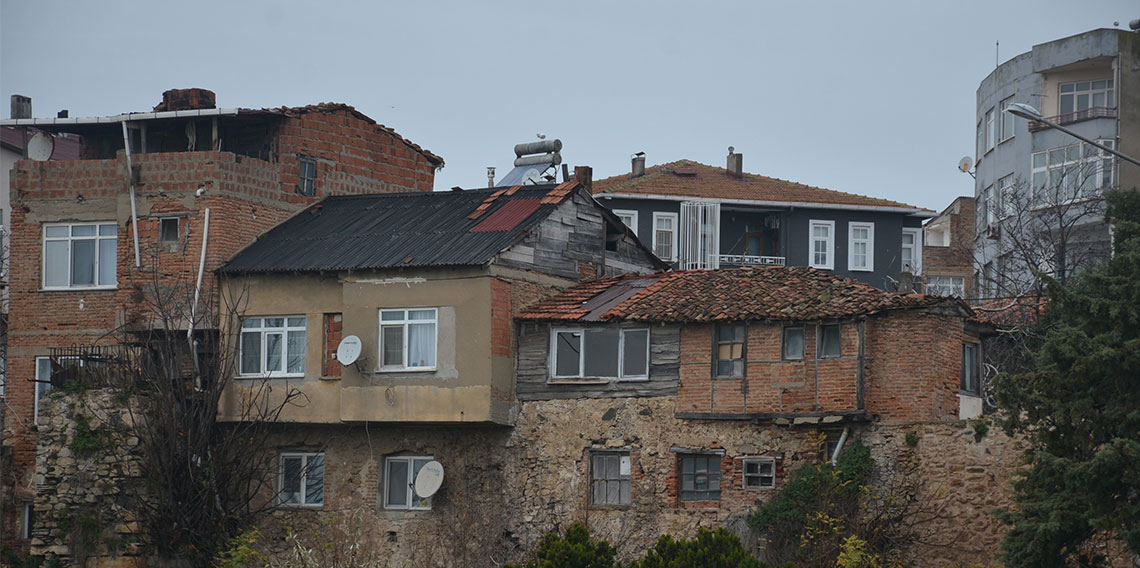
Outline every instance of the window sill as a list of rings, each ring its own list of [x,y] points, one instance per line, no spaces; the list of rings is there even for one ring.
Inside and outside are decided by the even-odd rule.
[[[81,292],[104,291],[109,291],[111,292],[119,290],[116,284],[115,286],[103,286],[81,287],[42,287],[37,291],[42,292]]]
[[[1016,137],[1014,136],[1010,136],[1010,137],[1003,139],[998,142],[998,146],[999,146],[1014,139]]]
[[[284,510],[305,511],[319,511],[324,509],[324,504],[293,504],[279,503],[277,507]]]
[[[833,265],[809,265],[810,269],[811,268],[822,270],[834,270]]]
[[[620,511],[633,509],[632,504],[610,505],[591,504],[589,507],[590,510],[599,510],[603,511],[607,510]]]
[[[608,384],[616,380],[610,379],[586,378],[577,379],[573,378],[552,378],[547,381],[547,384],[552,385],[597,385]]]
[[[853,272],[872,272],[875,270],[872,268],[850,268],[849,270]]]
[[[963,397],[978,398],[982,398],[981,394],[965,391],[960,391],[956,396]]]
[[[233,377],[237,380],[262,379],[277,379],[300,378],[305,378],[306,374],[302,373],[300,374],[240,374]]]
[[[404,373],[428,373],[435,372],[439,369],[436,367],[409,367],[405,368],[382,368],[375,371],[377,373],[393,374]]]

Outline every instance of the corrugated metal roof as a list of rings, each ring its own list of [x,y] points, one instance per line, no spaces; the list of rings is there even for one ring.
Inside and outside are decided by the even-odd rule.
[[[223,274],[296,271],[329,271],[420,266],[456,266],[484,264],[522,237],[528,230],[547,216],[568,194],[552,184],[520,187],[512,193],[501,194],[489,205],[488,215],[470,219],[472,213],[500,188],[454,192],[383,194],[329,197],[275,227],[217,270]],[[562,198],[552,203],[543,203],[542,199],[553,193],[562,193]]]

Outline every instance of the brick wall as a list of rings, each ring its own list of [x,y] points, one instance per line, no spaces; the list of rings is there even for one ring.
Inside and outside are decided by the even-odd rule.
[[[975,225],[975,199],[968,197],[961,197],[941,215],[950,215],[950,246],[932,246],[924,243],[923,252],[923,273],[925,277],[938,276],[963,277],[966,297],[972,297],[974,293],[973,285],[974,267],[973,253]]]
[[[10,322],[4,444],[12,448],[12,470],[3,482],[5,508],[0,513],[0,544],[14,542],[18,506],[29,499],[34,488],[36,428],[33,424],[35,356],[47,356],[51,348],[118,343],[122,336],[114,331],[131,322],[146,326],[147,290],[177,291],[175,302],[188,305],[198,273],[206,209],[211,210],[202,302],[214,302],[212,271],[263,233],[326,194],[432,190],[434,165],[399,137],[346,111],[330,113],[310,112],[282,119],[275,162],[218,151],[135,154],[131,160],[138,171],[136,202],[142,268],[135,267],[126,157],[69,161],[19,161],[12,171],[12,198],[10,286]],[[43,225],[47,222],[114,222],[117,226],[117,288],[105,290],[42,290]],[[315,198],[296,194],[298,154],[315,157],[318,164]],[[159,243],[159,224],[164,216],[180,220],[177,243]]]
[[[337,353],[343,333],[343,315],[339,313],[328,313],[323,315],[324,353],[322,360],[322,376],[330,376],[337,377],[341,376],[342,366],[337,357]]]
[[[889,316],[869,320],[867,326],[868,350],[868,367],[866,375],[867,410],[887,422],[904,421],[952,420],[957,419],[962,353],[961,339],[965,336],[962,318],[928,314],[917,311],[898,311]]]

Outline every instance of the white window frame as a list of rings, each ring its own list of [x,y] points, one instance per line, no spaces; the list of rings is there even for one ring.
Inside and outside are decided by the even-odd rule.
[[[587,330],[599,328],[575,327],[556,327],[551,329],[549,358],[548,363],[551,379],[602,379],[620,381],[649,381],[651,331],[647,327],[619,328],[619,343],[617,352],[618,362],[618,372],[616,377],[585,375],[585,366],[586,354],[584,346],[585,334]],[[625,357],[626,334],[632,332],[644,332],[646,336],[645,363],[645,373],[638,375],[626,375],[624,367]],[[557,368],[558,337],[559,333],[568,333],[577,334],[578,342],[578,372],[574,375],[559,375]]]
[[[654,254],[657,254],[658,248],[658,219],[669,219],[672,225],[670,246],[672,254],[668,257],[658,257],[663,260],[671,262],[677,260],[679,241],[678,221],[679,217],[677,213],[665,212],[654,212],[653,216],[652,235],[652,247]]]
[[[239,331],[237,368],[239,377],[267,377],[271,378],[286,377],[304,377],[306,373],[309,336],[307,329],[308,317],[298,314],[290,315],[273,315],[251,316],[242,318],[242,326]],[[243,352],[244,340],[243,336],[248,333],[257,333],[260,337],[260,354],[257,372],[246,372],[243,368]],[[289,372],[289,334],[303,331],[305,335],[305,341],[302,347],[300,371]],[[281,353],[282,371],[267,371],[267,361],[269,354],[267,346],[267,337],[272,334],[281,334]],[[283,326],[265,326],[265,319],[283,319]],[[255,327],[246,327],[246,323],[252,320],[259,320],[259,324]],[[302,319],[301,324],[295,325],[290,324],[290,319]]]
[[[1058,100],[1057,109],[1058,115],[1063,115],[1082,112],[1094,108],[1116,108],[1114,79],[1106,78],[1107,79],[1077,81],[1058,84]],[[1105,105],[1101,106],[1093,105],[1093,100],[1096,94],[1105,94]],[[1071,98],[1072,109],[1066,112],[1061,109],[1065,98]],[[1086,95],[1088,104],[1083,108],[1078,108],[1078,99],[1079,95]],[[1078,90],[1078,87],[1083,84],[1088,84],[1086,89]],[[1105,83],[1099,88],[1093,88],[1096,83]],[[1071,86],[1070,90],[1066,92],[1065,88]]]
[[[874,270],[874,238],[875,226],[873,222],[849,222],[848,249],[848,269],[852,271],[865,271],[869,272]],[[864,242],[867,248],[865,258],[865,264],[861,265],[856,265],[856,257],[855,246],[856,242]],[[856,239],[855,234],[856,229],[867,229],[868,235],[866,239]]]
[[[810,267],[821,269],[834,270],[835,238],[835,221],[831,220],[810,220],[808,239],[809,243],[808,254],[808,263]],[[817,263],[815,257],[815,243],[820,242],[825,243],[825,249],[824,253],[826,257],[822,263]],[[816,227],[827,227],[828,234],[825,238],[816,237],[815,232]]]
[[[421,498],[414,492],[414,484],[416,473],[415,466],[416,462],[422,462],[421,467],[434,460],[432,456],[397,455],[384,457],[383,462],[381,490],[382,496],[383,508],[393,510],[432,510],[432,497]],[[389,503],[389,485],[392,481],[389,466],[390,462],[407,462],[408,478],[398,481],[407,484],[406,505],[394,504]]]
[[[378,315],[379,326],[378,331],[378,349],[377,364],[381,372],[429,372],[438,370],[439,360],[439,309],[435,307],[408,307],[404,308],[383,308],[379,310]],[[431,340],[435,364],[428,366],[408,366],[409,358],[410,339],[409,326],[432,325],[432,336]],[[402,327],[402,362],[398,365],[384,365],[384,327]],[[432,319],[411,320],[408,316],[409,311],[430,311],[435,315]],[[384,313],[404,312],[403,318],[398,320],[384,320]]]
[[[997,127],[995,113],[995,108],[991,107],[985,114],[984,122],[985,130],[985,152],[987,153],[992,150],[993,150],[996,144],[997,132]]]
[[[922,239],[921,228],[902,228],[902,234],[913,234],[912,256],[913,268],[911,273],[916,275],[921,274],[922,264]],[[901,262],[901,250],[907,246],[900,241],[900,264]],[[904,266],[900,266],[900,270],[906,269]]]
[[[632,461],[631,452],[627,450],[592,450],[589,452],[590,462],[589,497],[590,505],[594,507],[618,507],[627,506],[632,503]],[[599,474],[597,466],[599,457],[604,461],[606,457],[614,457],[618,458],[618,472],[616,478],[605,477],[605,471]],[[618,497],[615,502],[606,502],[600,503],[596,501],[598,484],[604,484],[606,496],[609,497],[609,483],[618,483]],[[622,488],[628,488],[623,497]]]
[[[999,143],[1012,139],[1015,135],[1016,122],[1013,114],[1005,111],[1013,102],[1014,97],[1010,96],[1000,102],[1000,126]]]
[[[1062,204],[1093,197],[1110,188],[1114,180],[1113,171],[1115,160],[1113,155],[1087,143],[1074,143],[1031,154],[1031,191],[1033,207],[1043,207]],[[1112,139],[1100,139],[1096,141],[1110,148],[1116,148]],[[1064,191],[1059,190],[1057,183],[1062,184]],[[1048,201],[1054,197],[1058,198],[1056,203]],[[1091,179],[1093,184],[1087,183]]]
[[[621,219],[626,226],[632,230],[636,236],[638,233],[638,211],[634,210],[618,209],[613,209],[612,212]]]
[[[306,452],[293,451],[289,452],[280,452],[278,464],[279,470],[278,481],[277,504],[282,507],[297,508],[323,508],[326,484],[325,479],[327,471],[327,463],[324,452]],[[301,462],[299,494],[300,492],[300,503],[290,503],[283,500],[285,493],[285,458],[300,458]],[[310,459],[320,456],[321,478],[321,497],[319,502],[308,503],[308,475],[310,468]]]
[[[102,222],[46,223],[42,225],[41,260],[41,283],[44,290],[117,289],[117,278],[117,224],[111,220]],[[95,240],[95,251],[93,255],[93,284],[72,284],[72,278],[73,252],[72,243],[76,241],[88,241]],[[48,285],[48,243],[67,242],[67,285]],[[100,256],[101,243],[110,241],[115,243],[113,282],[107,283],[100,283]],[[95,236],[74,236],[76,227],[95,227]],[[68,236],[48,236],[49,229],[66,227]],[[101,235],[102,230],[108,228],[114,230],[112,235]]]
[[[925,293],[930,295],[953,296],[965,298],[965,278],[961,276],[928,276],[926,280]]]
[[[983,199],[984,219],[987,226],[993,225],[998,220],[998,213],[997,200],[994,192],[995,186],[991,184],[983,189]]]
[[[1005,219],[1011,216],[1015,213],[1015,198],[1014,175],[1011,174],[1006,176],[999,178],[994,187],[995,195],[998,205],[997,219]]]
[[[775,488],[776,470],[776,458],[759,456],[742,457],[741,474],[742,483],[741,488],[745,490],[770,490]],[[753,473],[748,473],[748,466],[752,464],[762,466],[766,465],[770,467],[771,471],[770,475],[766,475],[762,473],[762,467],[758,467],[757,472]],[[751,478],[755,478],[759,480],[759,485],[750,486],[747,481]],[[766,478],[770,481],[765,483]]]

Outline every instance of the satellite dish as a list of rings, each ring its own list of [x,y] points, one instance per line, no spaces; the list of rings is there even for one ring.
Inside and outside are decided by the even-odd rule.
[[[50,159],[54,151],[54,138],[49,134],[45,132],[38,132],[32,136],[28,142],[27,149],[28,158],[37,161],[46,161]]]
[[[523,174],[523,182],[530,182],[537,183],[542,180],[542,171],[536,168],[530,168]]]
[[[960,160],[958,164],[958,168],[961,172],[965,173],[970,171],[973,166],[973,162],[970,156],[965,156]]]
[[[415,493],[421,497],[427,498],[435,494],[439,489],[443,481],[444,473],[442,465],[437,461],[433,460],[422,466],[414,481],[414,485]]]
[[[337,349],[337,360],[343,365],[350,365],[357,360],[361,352],[362,344],[360,338],[354,335],[349,335],[342,339]]]

